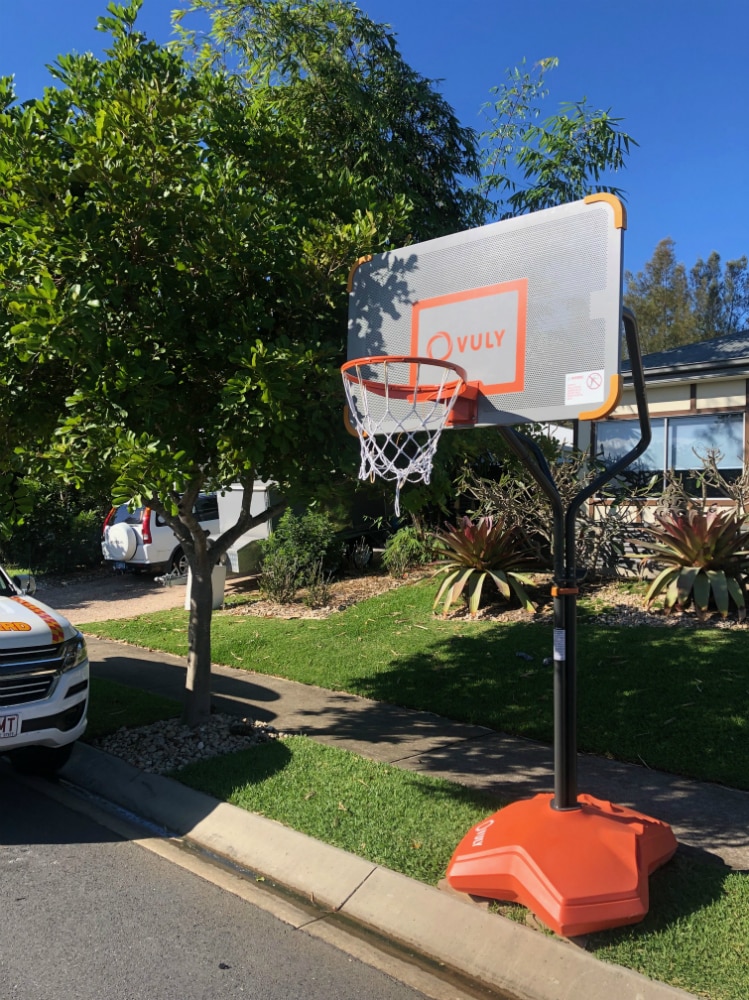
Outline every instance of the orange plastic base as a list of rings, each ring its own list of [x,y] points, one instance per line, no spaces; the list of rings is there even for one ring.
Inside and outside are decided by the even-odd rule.
[[[668,824],[626,808],[582,794],[577,797],[580,808],[562,812],[551,808],[551,794],[542,794],[505,807],[471,829],[456,848],[447,870],[447,880],[454,889],[481,897],[523,903],[557,934],[570,937],[640,921],[648,911],[649,899],[648,875],[671,858],[678,844]]]

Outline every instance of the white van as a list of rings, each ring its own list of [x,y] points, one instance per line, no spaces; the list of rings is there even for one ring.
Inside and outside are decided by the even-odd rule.
[[[227,559],[232,572],[242,574],[253,574],[259,572],[261,557],[261,541],[269,537],[275,524],[267,519],[241,535],[227,552]],[[236,483],[218,495],[218,508],[220,529],[222,533],[235,525],[239,517],[243,500],[243,488],[240,483]],[[271,481],[256,480],[253,485],[253,491],[251,503],[251,515],[255,517],[267,510],[280,499],[276,484]]]
[[[74,743],[83,733],[86,727],[89,692],[89,664],[84,636],[61,615],[34,598],[35,586],[33,577],[12,579],[0,566],[0,755],[6,755],[17,770],[25,773],[50,774],[63,766],[69,758]]]
[[[141,507],[131,510],[124,504],[111,510],[103,525],[101,546],[103,558],[116,570],[137,569],[157,573],[165,572],[187,574],[187,558],[178,539],[168,524],[150,507]],[[211,538],[219,535],[219,512],[217,495],[211,494],[201,494],[196,502],[194,512],[200,525]]]

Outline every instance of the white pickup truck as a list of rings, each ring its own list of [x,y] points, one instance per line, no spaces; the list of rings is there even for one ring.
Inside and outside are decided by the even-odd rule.
[[[33,597],[36,587],[33,577],[12,579],[0,566],[0,755],[7,755],[13,767],[25,773],[50,774],[63,766],[70,756],[74,742],[82,735],[86,727],[89,690],[89,664],[84,636],[62,616]]]

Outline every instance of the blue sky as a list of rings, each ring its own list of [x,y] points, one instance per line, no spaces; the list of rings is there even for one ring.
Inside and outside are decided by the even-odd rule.
[[[724,261],[749,253],[749,76],[746,47],[749,36],[749,1],[737,0],[539,0],[526,4],[511,0],[360,0],[359,6],[376,20],[391,23],[407,61],[425,76],[442,81],[439,87],[464,124],[482,129],[481,107],[490,97],[490,88],[502,82],[507,67],[556,55],[561,64],[549,77],[548,107],[582,98],[623,118],[625,128],[639,143],[617,183],[626,190],[629,224],[625,245],[625,268],[640,271],[660,239],[670,235],[676,242],[677,257],[688,266],[717,249]],[[15,74],[19,98],[38,96],[49,81],[44,67],[60,52],[99,50],[106,37],[92,30],[98,15],[105,12],[106,0],[0,0],[0,74]],[[169,13],[178,0],[145,0],[139,24],[152,37],[162,42],[169,37]]]

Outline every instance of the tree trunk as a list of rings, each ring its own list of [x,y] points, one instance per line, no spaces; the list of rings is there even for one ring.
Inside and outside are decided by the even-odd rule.
[[[187,671],[183,719],[186,724],[194,727],[208,720],[211,710],[211,627],[213,598],[212,591],[212,574],[214,559],[208,549],[196,552],[190,561],[191,577],[191,596],[189,614]]]
[[[205,533],[193,516],[193,508],[203,482],[202,478],[195,478],[180,497],[180,517],[171,516],[157,497],[152,499],[153,506],[172,527],[180,540],[188,560],[191,576],[191,584],[188,633],[188,651],[183,720],[186,724],[194,727],[208,720],[211,709],[211,628],[213,599],[212,586],[212,572],[218,558],[223,557],[229,548],[243,532],[281,513],[287,504],[283,499],[255,517],[251,512],[254,477],[251,473],[239,478],[244,490],[241,513],[237,523],[210,544]]]

